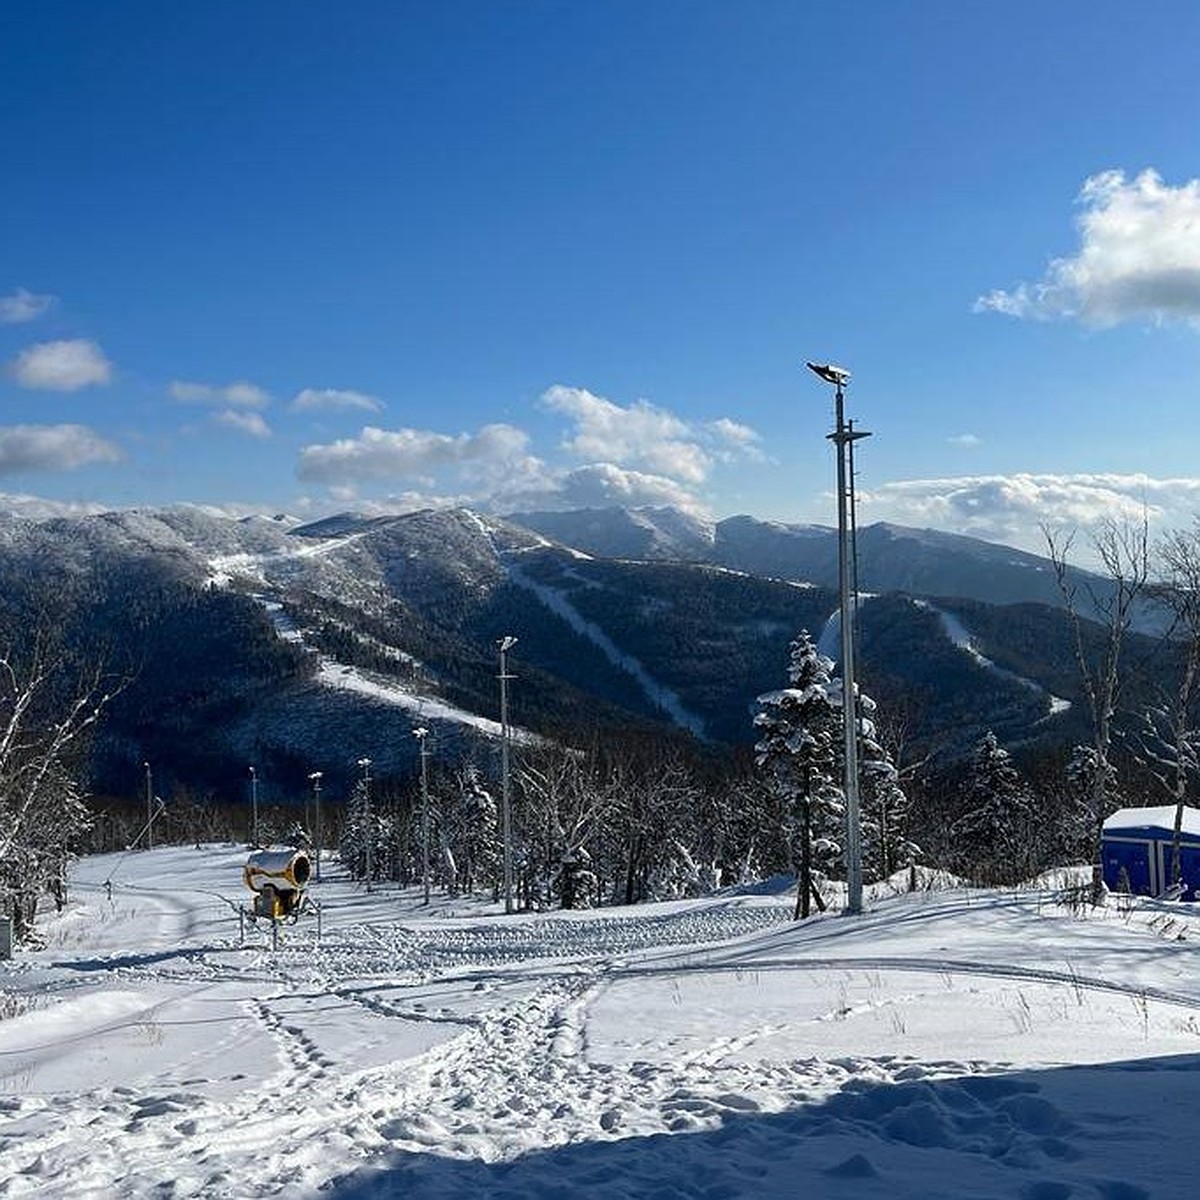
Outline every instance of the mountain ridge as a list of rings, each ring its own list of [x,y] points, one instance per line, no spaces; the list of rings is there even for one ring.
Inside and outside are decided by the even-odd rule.
[[[137,678],[118,705],[96,771],[113,788],[151,758],[178,762],[181,777],[226,787],[252,760],[301,786],[312,768],[345,778],[355,758],[366,753],[391,773],[413,770],[416,752],[409,726],[428,711],[443,754],[492,754],[498,714],[496,640],[515,635],[512,722],[549,737],[569,729],[636,727],[666,738],[688,734],[713,747],[750,743],[755,696],[780,685],[790,641],[802,627],[818,636],[838,609],[836,587],[695,559],[604,557],[552,540],[546,532],[464,508],[442,508],[383,517],[341,513],[331,525],[241,521],[195,510],[143,510],[0,525],[0,585],[7,584],[9,634],[21,628],[10,597],[29,596],[29,612],[59,604],[62,628],[82,646],[105,643],[137,669]],[[1009,604],[881,589],[860,609],[863,683],[885,703],[904,698],[918,742],[956,746],[991,727],[1010,741],[1064,740],[1079,734],[1069,621],[1061,610],[1027,599]],[[834,534],[819,527],[766,527],[747,518],[712,526],[712,546],[743,533],[743,555],[752,560],[753,537],[812,543],[825,555]],[[705,543],[704,527],[659,511],[609,523],[644,540],[651,521],[658,551]],[[884,545],[911,548],[908,532],[879,531]],[[962,544],[929,537],[943,557]],[[957,567],[967,576],[978,553]]]

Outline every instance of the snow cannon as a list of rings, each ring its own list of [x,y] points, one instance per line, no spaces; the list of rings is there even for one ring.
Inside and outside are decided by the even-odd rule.
[[[310,859],[304,850],[288,848],[277,850],[262,850],[251,853],[243,869],[243,877],[246,887],[254,893],[253,908],[254,915],[277,919],[297,913],[304,898],[304,890],[311,877],[312,871]]]

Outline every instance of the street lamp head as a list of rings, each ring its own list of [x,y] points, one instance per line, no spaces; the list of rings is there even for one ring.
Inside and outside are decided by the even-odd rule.
[[[807,367],[822,380],[837,387],[842,387],[849,383],[850,377],[850,372],[842,367],[831,364],[819,364],[811,362],[806,362]]]
[[[314,771],[308,774],[309,779],[315,782],[319,782],[323,776],[323,772],[319,771]]]
[[[427,737],[429,730],[424,727],[420,727],[413,729],[412,733],[414,737],[422,741]]]
[[[518,638],[514,636],[508,635],[498,640],[497,644],[501,652],[506,652],[518,643]]]
[[[356,760],[356,765],[363,768],[369,767],[372,763],[372,759],[365,757]]]

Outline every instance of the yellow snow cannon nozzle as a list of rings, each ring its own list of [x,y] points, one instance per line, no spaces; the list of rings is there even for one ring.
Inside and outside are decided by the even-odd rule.
[[[243,869],[243,878],[246,887],[253,892],[260,893],[269,885],[277,892],[302,892],[312,875],[311,862],[305,850],[290,849],[256,851],[250,855]]]

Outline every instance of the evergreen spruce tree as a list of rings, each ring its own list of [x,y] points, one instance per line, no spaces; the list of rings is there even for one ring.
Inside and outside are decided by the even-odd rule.
[[[371,803],[367,790],[368,785],[360,779],[355,785],[347,804],[346,814],[339,843],[339,857],[353,878],[366,880],[370,862],[370,882],[382,878],[387,868],[389,857],[393,854],[392,839],[378,811],[378,805]]]
[[[842,810],[842,792],[835,782],[838,758],[837,748],[841,722],[840,710],[831,695],[831,660],[819,654],[806,629],[790,645],[787,688],[758,696],[756,764],[764,771],[785,812],[789,828],[784,832],[796,848],[799,864],[796,916],[808,917],[810,896],[816,895],[820,908],[824,907],[814,877],[842,851],[837,833]]]
[[[500,856],[497,808],[494,798],[484,786],[478,769],[473,765],[468,765],[460,777],[458,811],[459,847],[457,858],[462,888],[469,893],[481,884],[496,885]]]
[[[860,821],[862,832],[864,873],[868,879],[885,880],[900,868],[911,865],[921,853],[920,847],[908,838],[909,800],[900,784],[899,774],[888,751],[877,738],[876,728],[871,716],[877,707],[870,697],[860,693]]]
[[[1016,883],[1027,877],[1037,861],[1034,846],[1035,805],[1030,790],[1012,763],[1009,755],[999,744],[993,732],[989,731],[975,747],[966,780],[964,799],[965,813],[953,825],[951,832],[956,857],[965,876],[981,884],[992,885]]]
[[[1067,788],[1067,805],[1057,836],[1057,847],[1068,861],[1086,861],[1091,855],[1095,829],[1093,798],[1102,794],[1105,798],[1105,818],[1121,805],[1116,769],[1106,760],[1102,760],[1093,745],[1081,744],[1075,746],[1065,768]],[[1098,782],[1095,776],[1102,772],[1105,778]]]

